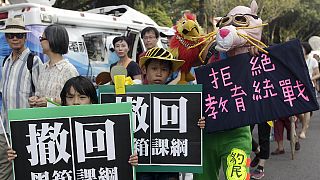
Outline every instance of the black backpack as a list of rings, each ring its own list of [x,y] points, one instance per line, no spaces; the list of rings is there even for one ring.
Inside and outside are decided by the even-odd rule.
[[[31,84],[32,92],[35,92],[35,88],[32,78],[32,74],[33,60],[35,55],[33,53],[29,53],[27,60],[27,69],[29,70],[31,78]],[[2,66],[3,67],[5,63],[9,56],[9,55],[5,57],[3,61]]]

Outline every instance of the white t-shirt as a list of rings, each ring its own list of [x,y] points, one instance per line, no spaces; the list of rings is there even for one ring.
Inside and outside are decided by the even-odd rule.
[[[320,60],[316,58],[314,57],[316,57],[320,58],[320,50],[314,50],[310,52],[307,57],[310,58],[314,58],[318,61],[320,62]]]
[[[306,59],[306,63],[308,68],[310,78],[312,78],[313,70],[314,68],[318,68],[318,63],[316,59],[311,57],[308,57],[307,61]]]

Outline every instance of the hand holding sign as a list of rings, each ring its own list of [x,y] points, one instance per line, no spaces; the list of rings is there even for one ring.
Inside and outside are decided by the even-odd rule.
[[[14,160],[17,156],[16,151],[14,151],[14,150],[10,148],[7,152],[8,156],[8,160],[10,161]]]

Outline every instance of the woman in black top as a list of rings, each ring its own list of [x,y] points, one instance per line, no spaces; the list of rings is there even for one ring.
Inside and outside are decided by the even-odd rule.
[[[129,76],[130,76],[132,80],[137,79],[141,80],[141,70],[139,66],[136,62],[132,61],[132,59],[128,57],[129,45],[129,40],[127,37],[123,36],[118,36],[120,37],[116,37],[113,39],[113,43],[115,50],[116,53],[119,57],[121,59],[117,62],[113,64],[111,64],[110,69],[116,65],[125,67],[127,69],[128,75]]]

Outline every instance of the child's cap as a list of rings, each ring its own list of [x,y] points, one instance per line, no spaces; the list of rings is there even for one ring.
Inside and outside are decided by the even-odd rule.
[[[184,60],[180,60],[174,59],[172,54],[168,51],[162,48],[156,47],[147,51],[145,55],[140,58],[139,63],[140,67],[142,67],[148,59],[156,59],[170,61],[172,62],[172,71],[176,71],[177,70],[184,64]]]

